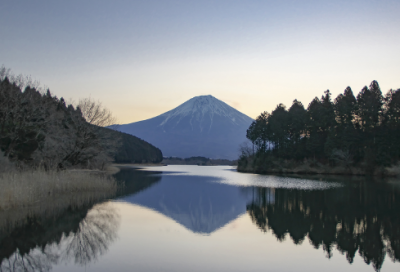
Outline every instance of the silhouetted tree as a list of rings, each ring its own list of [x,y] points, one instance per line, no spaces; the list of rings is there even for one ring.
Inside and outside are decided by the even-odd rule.
[[[285,156],[285,154],[289,137],[289,115],[284,104],[279,104],[271,114],[269,119],[269,123],[271,130],[271,141],[273,142],[274,146],[275,155],[280,156]]]
[[[331,94],[328,89],[321,98],[316,97],[311,101],[306,111],[300,102],[295,99],[289,110],[282,104],[277,105],[276,109],[269,115],[265,112],[253,122],[247,132],[247,136],[257,148],[256,161],[253,160],[254,166],[262,172],[267,169],[266,164],[271,164],[274,158],[299,160],[310,159],[314,162],[340,164],[348,168],[352,164],[362,165],[367,173],[372,173],[377,169],[398,162],[400,158],[400,145],[398,140],[400,136],[400,89],[396,91],[390,90],[384,98],[377,81],[372,81],[369,87],[364,87],[356,98],[349,86],[332,102]],[[247,164],[250,161],[242,156],[239,165],[243,162]],[[268,142],[270,148],[265,148]]]
[[[257,151],[265,152],[267,149],[268,140],[271,138],[270,132],[269,119],[270,116],[268,112],[264,112],[259,115],[256,120],[252,122],[252,123],[247,131],[246,136],[253,144],[257,149]]]
[[[390,144],[388,150],[388,154],[390,154],[391,159],[392,163],[397,162],[400,158],[400,140],[399,142],[400,136],[400,89],[396,90],[390,90],[387,94],[385,98],[385,109],[384,116],[385,134],[385,138]]]
[[[53,96],[48,89],[44,95],[28,85],[23,92],[16,84],[5,77],[0,83],[0,149],[9,159],[31,165],[43,164],[47,167],[55,167],[62,168],[72,166],[88,166],[89,162],[102,161],[107,160],[108,154],[107,145],[112,141],[104,141],[104,134],[100,134],[96,127],[86,122],[79,108],[75,109],[72,105],[66,105],[64,99]]]
[[[90,124],[97,126],[104,127],[114,125],[116,124],[116,118],[112,115],[111,111],[104,107],[100,101],[96,101],[93,99],[89,97],[90,98],[80,99],[78,105],[78,106],[82,113],[83,118]]]
[[[325,140],[327,135],[323,115],[323,108],[322,103],[319,98],[315,97],[311,102],[308,107],[307,111],[309,119],[308,122],[308,136],[309,138],[307,142],[307,148],[311,156],[315,158],[323,156],[324,146]]]
[[[334,105],[336,118],[335,141],[335,148],[343,151],[348,152],[353,154],[357,152],[357,148],[359,141],[359,131],[356,130],[355,126],[354,121],[356,110],[356,99],[350,87],[347,87],[344,92],[344,94],[339,94],[335,100]]]
[[[300,159],[306,155],[306,151],[307,119],[307,112],[304,108],[303,104],[295,99],[292,105],[288,111],[288,125],[289,143],[288,147],[296,159]]]

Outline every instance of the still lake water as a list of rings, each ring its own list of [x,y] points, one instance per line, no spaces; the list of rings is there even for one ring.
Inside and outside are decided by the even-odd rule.
[[[115,175],[118,180],[125,183],[125,187],[113,199],[77,209],[70,209],[50,219],[42,220],[40,224],[28,220],[27,224],[5,233],[0,233],[0,245],[1,271],[41,271],[363,271],[400,271],[400,181],[370,181],[363,178],[315,177],[284,177],[237,173],[234,168],[222,166],[167,166],[138,169],[125,168]]]

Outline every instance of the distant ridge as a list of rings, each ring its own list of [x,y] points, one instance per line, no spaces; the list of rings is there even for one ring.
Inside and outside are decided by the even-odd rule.
[[[197,96],[169,111],[153,118],[146,120],[118,126],[119,131],[134,135],[145,140],[161,149],[164,156],[188,157],[197,156],[202,156],[215,159],[238,159],[238,153],[239,145],[246,141],[246,131],[253,119],[242,113],[232,107],[210,95],[205,96]]]

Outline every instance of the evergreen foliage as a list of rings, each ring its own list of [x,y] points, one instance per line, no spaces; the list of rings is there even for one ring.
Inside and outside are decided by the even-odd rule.
[[[273,158],[298,161],[307,160],[312,160],[331,165],[344,164],[362,165],[367,171],[372,173],[377,167],[389,166],[398,162],[400,158],[400,146],[399,142],[400,136],[400,90],[390,90],[384,97],[377,81],[372,81],[369,87],[365,86],[355,98],[350,86],[345,89],[344,93],[339,95],[332,101],[331,93],[327,90],[321,98],[316,97],[311,101],[306,110],[300,101],[294,100],[288,111],[283,104],[279,104],[271,113],[264,112],[252,123],[247,131],[247,137],[253,144],[253,154],[259,167]],[[243,154],[239,162],[239,166],[247,163],[249,154]]]
[[[233,161],[225,159],[213,159],[200,156],[197,156],[193,157],[186,158],[172,157],[165,157],[162,162],[163,164],[172,165],[196,165],[202,166],[223,165],[235,165],[237,161]]]
[[[159,163],[163,160],[163,156],[161,150],[153,146],[147,142],[132,135],[116,131],[113,131],[112,134],[120,140],[120,144],[113,156],[114,162],[119,163],[140,163],[144,162]]]
[[[161,151],[153,146],[133,136],[114,131],[110,129],[91,124],[85,120],[79,107],[66,104],[63,98],[58,98],[51,94],[50,90],[42,92],[27,85],[22,92],[21,86],[25,85],[9,79],[3,67],[0,71],[0,152],[11,161],[17,162],[21,165],[36,166],[42,166],[46,169],[58,169],[74,167],[104,168],[106,164],[114,159],[118,161],[131,162],[147,161],[158,162],[162,160]]]

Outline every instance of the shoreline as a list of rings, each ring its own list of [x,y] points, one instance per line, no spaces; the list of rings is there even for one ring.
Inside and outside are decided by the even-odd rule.
[[[47,201],[49,199],[53,200],[70,194],[102,194],[111,195],[117,191],[117,185],[116,181],[108,171],[79,170],[55,171],[34,170],[22,171],[16,171],[0,174],[0,185],[2,189],[0,192],[0,211],[4,211],[16,208],[26,208],[34,206]]]
[[[325,165],[321,165],[317,167],[313,167],[307,164],[300,164],[293,167],[285,167],[283,166],[278,168],[275,166],[269,169],[265,167],[260,167],[256,168],[252,166],[245,166],[247,167],[239,166],[237,167],[237,171],[241,173],[266,174],[274,174],[283,175],[287,174],[292,175],[315,175],[348,176],[364,176],[385,177],[396,178],[400,177],[400,167],[397,165],[389,167],[377,168],[373,174],[367,174],[364,168],[358,167],[350,167],[336,166],[334,167]]]
[[[113,163],[109,169],[118,168],[118,169],[122,168],[137,168],[148,167],[152,167],[167,166],[167,164],[161,163]],[[118,172],[120,170],[116,171]]]

